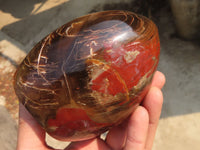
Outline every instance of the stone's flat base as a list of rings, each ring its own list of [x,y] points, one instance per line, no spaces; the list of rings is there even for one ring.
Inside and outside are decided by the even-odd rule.
[[[167,7],[153,17],[154,20],[158,26],[161,40],[161,52],[160,61],[158,69],[159,70],[165,73],[167,82],[163,89],[164,95],[164,102],[162,114],[158,128],[153,150],[167,150],[171,149],[182,150],[186,150],[190,149],[195,150],[199,150],[200,137],[199,139],[200,129],[200,100],[200,80],[199,76],[200,72],[200,44],[193,41],[185,41],[180,39],[175,36],[175,27],[172,19],[172,15],[169,11],[169,7]],[[19,63],[25,55],[31,49],[33,45],[50,32],[60,26],[64,23],[79,16],[86,14],[95,9],[94,7],[100,4],[106,3],[106,0],[98,0],[94,1],[88,0],[84,0],[84,4],[79,1],[81,0],[60,0],[58,5],[58,0],[46,0],[44,6],[40,3],[31,3],[34,1],[32,0],[26,2],[27,10],[23,9],[24,5],[20,5],[14,6],[17,13],[13,13],[9,5],[1,5],[0,15],[1,19],[0,22],[1,26],[0,37],[0,112],[0,144],[2,150],[16,150],[17,134],[18,102],[12,89],[12,79],[15,69],[15,65]],[[53,140],[47,137],[47,141],[50,145],[61,148],[65,147],[67,143]],[[20,12],[26,13],[26,17],[20,16]],[[28,6],[32,7],[31,14],[28,10]],[[5,2],[13,3],[13,0],[9,0]],[[113,0],[116,3],[121,1],[119,0]]]

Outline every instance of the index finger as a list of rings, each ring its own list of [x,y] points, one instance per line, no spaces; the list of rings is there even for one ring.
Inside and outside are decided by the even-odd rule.
[[[158,71],[156,71],[153,77],[151,86],[154,86],[159,88],[160,89],[163,87],[166,81],[165,76],[162,72]]]

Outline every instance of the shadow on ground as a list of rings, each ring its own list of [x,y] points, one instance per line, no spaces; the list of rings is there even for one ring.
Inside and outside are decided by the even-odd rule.
[[[13,16],[17,18],[22,18],[29,17],[31,13],[34,8],[34,5],[38,3],[41,3],[39,8],[43,6],[47,0],[28,0],[30,1],[22,0],[16,0],[12,1],[8,0],[7,1],[3,0],[0,0],[0,10],[2,10],[4,12],[9,13]],[[24,8],[22,9],[18,10],[20,9],[18,8]]]

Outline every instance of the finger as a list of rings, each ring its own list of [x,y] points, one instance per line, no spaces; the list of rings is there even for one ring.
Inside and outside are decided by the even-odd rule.
[[[84,141],[77,142],[73,142],[64,150],[110,150],[112,149],[108,147],[108,146],[102,139],[98,138],[93,138],[95,139],[92,139]]]
[[[112,150],[120,150],[124,147],[126,139],[127,131],[126,133],[127,125],[127,121],[123,121],[125,122],[123,123],[118,126],[112,128],[108,133],[106,137],[106,142]]]
[[[19,105],[19,121],[18,138],[18,142],[17,149],[20,150],[36,150],[34,149],[41,150],[39,149],[48,150],[50,149],[46,147],[45,138],[45,132],[40,126],[29,113],[21,103]]]
[[[143,150],[145,145],[146,135],[147,137],[148,126],[149,120],[148,113],[144,107],[140,106],[133,112],[133,113],[130,118],[129,123],[127,129],[127,137],[125,145],[124,150]]]
[[[123,145],[124,146],[126,138],[126,128],[124,124],[121,125],[113,128],[109,131],[109,132],[106,139],[107,144],[113,149],[115,150],[116,149],[122,149]],[[153,86],[158,86],[156,87],[161,88],[163,87],[165,82],[165,78],[164,74],[158,71],[156,71],[154,75],[154,77],[152,83]]]
[[[143,107],[148,111],[149,117],[149,124],[147,138],[145,146],[146,149],[152,149],[153,142],[155,137],[156,130],[158,125],[159,119],[161,112],[163,101],[163,97],[162,93],[160,89],[156,87],[151,87],[142,104]]]
[[[159,71],[156,71],[153,78],[152,82],[152,86],[155,86],[161,89],[164,85],[166,81],[164,74]]]

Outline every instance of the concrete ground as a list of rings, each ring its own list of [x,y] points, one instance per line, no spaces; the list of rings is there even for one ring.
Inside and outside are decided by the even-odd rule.
[[[134,11],[138,11],[139,4],[131,2],[130,0],[111,0],[108,4],[107,0],[98,0],[94,1],[90,0],[84,0],[84,4],[82,0],[28,0],[30,1],[22,0],[6,0],[8,1],[0,0],[0,115],[0,141],[1,149],[6,150],[14,150],[16,146],[17,136],[18,102],[12,87],[12,77],[16,68],[19,63],[33,46],[46,35],[58,27],[72,19],[90,12],[98,11],[106,9],[128,9]],[[200,84],[200,41],[184,41],[177,36],[172,15],[167,4],[159,6],[160,8],[157,12],[152,10],[151,16],[152,18],[158,26],[160,35],[161,45],[161,55],[158,70],[162,71],[166,76],[167,81],[165,87],[163,88],[164,98],[164,103],[162,113],[155,140],[153,150],[167,150],[171,149],[182,150],[186,150],[190,149],[195,150],[200,150]],[[58,147],[63,147],[66,143],[61,144],[49,138],[47,140],[49,144]]]

